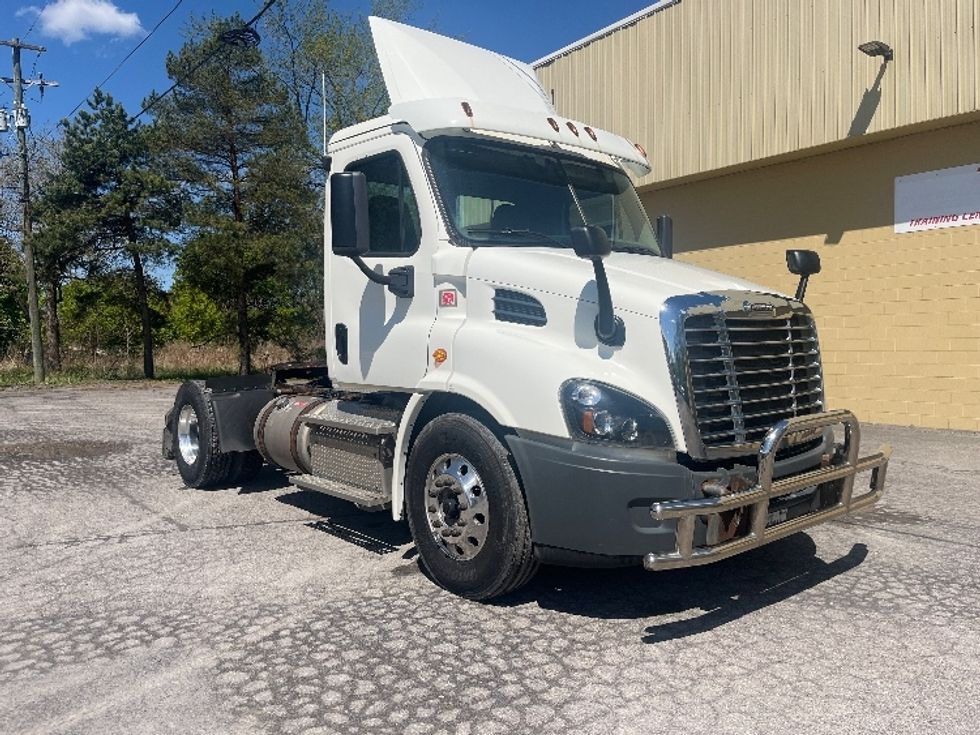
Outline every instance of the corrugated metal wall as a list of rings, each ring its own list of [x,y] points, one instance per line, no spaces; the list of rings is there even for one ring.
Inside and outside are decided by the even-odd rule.
[[[980,110],[980,0],[686,0],[537,68],[545,90],[553,89],[559,113],[620,133],[646,145],[654,171],[640,185],[680,178],[873,133]],[[881,72],[881,59],[872,59],[856,50],[860,42],[882,39],[895,49],[895,59]]]

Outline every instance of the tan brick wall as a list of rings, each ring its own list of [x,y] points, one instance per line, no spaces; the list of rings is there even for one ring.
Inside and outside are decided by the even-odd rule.
[[[674,217],[677,258],[749,279],[785,293],[794,292],[796,279],[786,272],[784,250],[804,247],[820,252],[824,272],[812,278],[806,300],[818,319],[829,407],[850,407],[864,421],[980,431],[980,225],[903,235],[894,233],[894,182],[895,176],[980,162],[980,121],[660,190],[646,189],[641,195],[651,215],[668,212]]]

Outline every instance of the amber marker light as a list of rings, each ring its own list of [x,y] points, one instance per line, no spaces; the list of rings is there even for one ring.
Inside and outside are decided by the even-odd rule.
[[[434,362],[437,366],[445,362],[448,358],[448,354],[446,350],[442,348],[437,348],[432,354]]]
[[[566,124],[570,131],[577,137],[579,136],[579,133],[576,127],[572,122],[568,121]]]
[[[593,141],[597,142],[597,135],[594,130],[590,127],[586,126],[584,129],[585,131]]]
[[[461,104],[463,110],[467,117],[473,118],[473,111],[471,106],[468,102],[464,101]]]
[[[648,158],[647,153],[644,147],[639,143],[634,143],[635,147],[640,153],[644,158]]]
[[[558,123],[554,118],[548,116],[547,120],[555,132],[560,132],[560,127]]]

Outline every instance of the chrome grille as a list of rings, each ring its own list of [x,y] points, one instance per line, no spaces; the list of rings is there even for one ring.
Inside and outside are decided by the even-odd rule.
[[[783,419],[823,411],[823,383],[816,329],[811,314],[803,310],[793,310],[785,314],[713,311],[687,314],[683,321],[689,401],[701,439],[706,448],[759,443],[773,425]]]

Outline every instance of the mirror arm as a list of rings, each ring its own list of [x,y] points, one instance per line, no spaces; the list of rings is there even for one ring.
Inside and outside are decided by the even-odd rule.
[[[374,283],[387,286],[391,282],[389,278],[382,274],[380,274],[370,268],[359,255],[351,255],[350,258],[367,278]]]
[[[796,292],[795,296],[796,300],[803,302],[808,284],[809,275],[802,275],[799,282]]]
[[[625,341],[625,326],[621,319],[615,318],[608,280],[603,261],[599,256],[591,258],[593,266],[597,288],[598,304],[599,311],[596,318],[595,327],[597,338],[603,343],[610,346],[622,346]]]
[[[351,259],[368,279],[374,283],[385,286],[393,294],[398,297],[414,298],[414,268],[410,266],[397,267],[390,270],[388,275],[378,273],[370,268],[359,255],[350,255]]]

